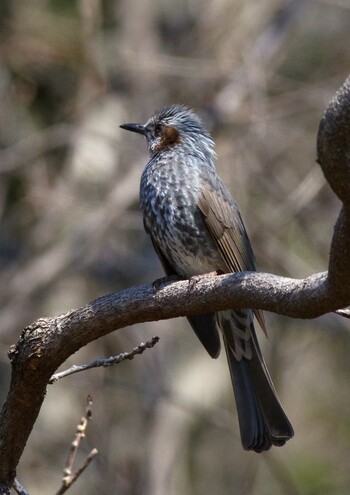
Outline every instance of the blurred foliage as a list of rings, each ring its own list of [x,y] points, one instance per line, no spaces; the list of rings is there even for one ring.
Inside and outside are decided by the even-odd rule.
[[[144,120],[166,103],[183,102],[199,111],[217,142],[218,170],[240,204],[261,269],[300,278],[326,269],[331,233],[340,206],[315,163],[315,143],[318,123],[329,100],[347,76],[350,68],[350,8],[347,0],[103,0],[1,0],[0,5],[0,216],[0,244],[1,398],[6,396],[10,372],[6,352],[25,326],[40,316],[59,314],[103,294],[155,279],[163,273],[143,229],[138,206],[138,181],[147,158],[146,147],[138,137],[121,133],[119,123]],[[145,324],[120,331],[82,349],[65,366],[127,351],[156,333],[161,337],[160,345],[129,363],[73,376],[51,387],[19,468],[17,477],[31,494],[53,493],[59,486],[66,455],[88,393],[94,397],[93,419],[79,457],[83,458],[93,446],[101,453],[69,493],[102,494],[260,494],[346,495],[349,486],[350,438],[349,323],[331,315],[307,323],[267,314],[271,333],[263,348],[280,396],[295,427],[296,437],[284,447],[259,456],[242,451],[228,371],[223,357],[216,362],[209,359],[183,319]]]

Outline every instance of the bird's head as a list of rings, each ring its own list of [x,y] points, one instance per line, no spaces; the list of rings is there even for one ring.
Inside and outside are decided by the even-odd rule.
[[[194,112],[183,105],[175,104],[164,107],[153,115],[145,124],[130,123],[121,125],[120,127],[127,130],[141,134],[146,138],[150,155],[153,156],[161,152],[170,150],[176,147],[180,147],[195,154],[200,154],[211,161],[214,159],[214,142],[198,116]]]

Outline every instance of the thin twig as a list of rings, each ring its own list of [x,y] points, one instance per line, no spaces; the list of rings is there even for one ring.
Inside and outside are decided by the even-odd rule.
[[[84,437],[88,422],[92,416],[92,397],[88,394],[85,415],[81,419],[77,427],[75,436],[70,448],[65,467],[63,473],[62,484],[60,488],[56,493],[56,495],[61,495],[66,492],[79,477],[88,466],[92,460],[97,454],[98,452],[96,448],[92,449],[79,468],[73,473],[72,471],[75,458],[81,441]]]
[[[159,336],[155,336],[149,341],[140,344],[136,347],[130,352],[125,352],[118,355],[107,358],[101,358],[89,363],[82,365],[74,365],[70,368],[62,372],[54,374],[49,380],[49,384],[52,384],[56,382],[60,379],[73,374],[84,371],[88,369],[99,367],[106,367],[121,363],[123,361],[128,360],[132,360],[135,355],[139,355],[143,353],[147,348],[153,348],[159,340]]]
[[[350,319],[350,308],[345,308],[347,309],[339,309],[335,311],[335,313],[343,317],[348,318]]]
[[[87,400],[87,405],[85,415],[81,419],[79,424],[78,424],[75,437],[71,445],[71,448],[67,458],[66,467],[64,471],[64,475],[70,476],[72,473],[72,468],[75,458],[78,449],[80,444],[81,439],[85,436],[85,432],[88,422],[92,415],[91,407],[92,405],[92,399],[90,395],[88,395]]]
[[[13,488],[16,492],[19,495],[29,495],[29,494],[24,488],[18,480],[19,479],[15,478],[13,486]]]
[[[98,453],[98,450],[95,448],[91,450],[91,451],[88,455],[85,460],[75,473],[72,474],[63,478],[63,483],[61,487],[57,493],[56,491],[56,495],[61,495],[65,493],[73,484],[88,466],[93,459]]]

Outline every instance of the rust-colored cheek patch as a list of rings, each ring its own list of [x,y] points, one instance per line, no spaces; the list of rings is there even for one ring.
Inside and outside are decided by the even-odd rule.
[[[174,146],[180,142],[180,134],[178,130],[174,127],[170,126],[166,126],[163,131],[162,134],[161,147],[172,146],[170,147]]]

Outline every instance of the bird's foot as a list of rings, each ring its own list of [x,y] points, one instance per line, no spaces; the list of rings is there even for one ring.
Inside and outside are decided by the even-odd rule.
[[[190,288],[193,288],[200,280],[211,277],[215,277],[223,274],[223,272],[219,270],[215,271],[213,271],[205,274],[195,275],[190,278],[188,280]]]
[[[163,277],[160,278],[155,280],[152,284],[154,291],[155,292],[159,291],[162,286],[168,283],[173,282],[180,281],[181,279],[182,278],[177,275],[172,275]]]

